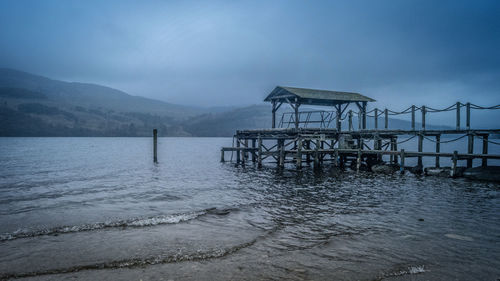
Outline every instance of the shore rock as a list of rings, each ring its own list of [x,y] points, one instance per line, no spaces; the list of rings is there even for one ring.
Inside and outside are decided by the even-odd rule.
[[[378,164],[371,166],[371,168],[372,172],[377,173],[387,174],[391,174],[399,170],[399,166],[397,165]]]
[[[451,167],[428,167],[424,169],[425,175],[430,176],[446,177],[450,177],[451,169]]]
[[[451,167],[428,167],[424,169],[424,171],[425,175],[430,176],[447,177],[451,177]],[[465,167],[457,167],[456,170],[456,177],[461,177],[463,176],[466,169]]]

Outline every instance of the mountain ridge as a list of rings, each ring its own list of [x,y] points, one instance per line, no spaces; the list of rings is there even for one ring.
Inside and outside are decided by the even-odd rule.
[[[232,136],[239,129],[271,128],[271,106],[267,104],[260,104],[243,107],[223,107],[199,108],[173,104],[143,97],[130,95],[125,92],[105,86],[89,83],[59,81],[22,71],[0,68],[0,136],[150,136],[153,128],[158,129],[160,136],[189,136],[222,137]],[[390,127],[395,129],[410,128],[410,122],[398,119],[390,119]],[[374,118],[368,118],[367,128],[374,128]],[[278,113],[278,121],[285,110],[283,107]],[[444,126],[434,126],[428,123],[428,128],[441,128]],[[347,129],[347,123],[344,119],[342,127]],[[357,122],[355,117],[352,123],[356,126]],[[383,119],[379,119],[379,124],[383,124]]]

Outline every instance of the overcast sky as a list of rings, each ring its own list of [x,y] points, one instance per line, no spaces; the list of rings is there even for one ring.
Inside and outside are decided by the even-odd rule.
[[[360,92],[377,100],[381,107],[402,108],[413,103],[440,106],[459,101],[470,101],[482,104],[500,104],[500,1],[402,1],[199,1],[15,1],[1,0],[0,5],[0,67],[13,68],[62,80],[98,83],[123,90],[131,94],[154,98],[174,103],[201,106],[243,105],[259,103],[277,85]]]

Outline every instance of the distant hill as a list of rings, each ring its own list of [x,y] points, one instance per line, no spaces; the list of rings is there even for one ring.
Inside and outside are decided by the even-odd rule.
[[[208,136],[213,137],[231,136],[239,129],[271,128],[271,108],[269,104],[244,107],[223,107],[199,108],[172,104],[156,100],[133,96],[121,91],[100,85],[59,81],[15,70],[0,68],[0,136],[150,136],[153,128],[158,128],[160,136]],[[390,128],[397,129],[410,128],[410,122],[396,119],[389,119]],[[281,113],[291,110],[284,105],[277,115],[277,123],[281,120]],[[368,128],[373,128],[374,118],[368,118],[367,123]],[[428,124],[428,129],[444,128]],[[353,123],[356,129],[358,120],[354,116]],[[379,127],[383,127],[384,121],[381,117]],[[344,120],[342,127],[347,129],[347,122]],[[332,121],[331,127],[335,127]]]
[[[14,89],[27,90],[44,95],[50,101],[64,107],[73,106],[78,106],[90,109],[109,110],[117,112],[133,112],[153,114],[181,119],[199,114],[204,111],[194,107],[182,106],[137,96],[133,96],[118,90],[104,86],[94,84],[60,81],[20,71],[4,68],[0,68],[0,86],[5,94],[5,88],[12,90]],[[7,98],[4,94],[1,98]]]
[[[163,136],[188,136],[190,133],[184,132],[180,123],[184,120],[207,112],[209,110],[198,108],[172,104],[161,101],[130,95],[124,92],[104,86],[93,84],[60,81],[16,70],[0,68],[0,136],[143,136],[150,135],[153,128],[158,128]]]

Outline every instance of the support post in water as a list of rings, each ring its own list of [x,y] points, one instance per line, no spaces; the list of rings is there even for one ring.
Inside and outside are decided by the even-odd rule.
[[[468,154],[473,154],[474,136],[473,134],[469,133],[468,136]],[[468,158],[467,161],[467,168],[472,168],[473,162],[473,158]]]
[[[401,149],[400,156],[400,163],[401,161],[400,169],[400,173],[403,174],[404,174],[405,158],[405,150],[403,149]]]
[[[362,150],[358,149],[357,154],[356,169],[357,173],[359,173],[361,165],[361,151]]]
[[[256,154],[255,150],[256,146],[256,139],[254,138],[253,137],[251,141],[252,143],[252,152],[251,150],[252,162],[255,163],[256,161]]]
[[[297,150],[296,161],[297,169],[301,169],[302,167],[302,148],[303,144],[302,143],[302,138],[299,136],[297,144]]]
[[[245,164],[246,160],[247,162],[249,158],[248,147],[249,149],[248,143],[248,139],[245,139],[244,142],[244,147],[245,149],[243,153],[243,161]]]
[[[311,139],[308,139],[306,142],[306,148],[308,151],[308,153],[306,155],[306,163],[308,163],[308,165],[311,161],[311,156],[310,152],[311,146]]]
[[[261,168],[262,166],[262,148],[263,144],[262,143],[262,139],[260,135],[258,137],[258,156],[257,154],[258,160],[258,168]]]
[[[440,159],[439,155],[440,151],[440,135],[438,135],[440,134],[436,135],[436,155],[435,164],[436,168],[439,168],[440,166]]]
[[[314,158],[314,168],[317,169],[319,168],[319,156],[320,140],[318,139],[316,139],[315,147]]]
[[[285,157],[285,139],[278,139],[278,154],[279,152],[278,165],[281,169],[282,168],[284,167]]]
[[[397,151],[398,150],[397,143],[397,136],[395,136],[394,139],[394,151]],[[398,162],[398,155],[396,155],[398,154],[394,155],[394,163],[397,164]]]
[[[154,163],[158,163],[157,154],[157,129],[153,129],[153,159]]]
[[[236,161],[237,165],[240,164],[240,155],[241,155],[240,151],[239,147],[240,149],[240,142],[239,138],[236,138],[236,148],[237,146],[236,155]]]
[[[419,133],[418,136],[418,152],[423,152],[423,133]],[[421,170],[423,167],[422,157],[420,154],[417,158],[417,164],[418,170]]]
[[[455,150],[453,153],[452,160],[452,164],[450,174],[451,177],[456,177],[457,173],[457,165],[458,155],[458,151]]]
[[[220,162],[225,162],[224,155],[224,150],[222,147],[221,152],[221,157]]]
[[[483,142],[482,153],[484,155],[488,154],[488,136],[486,133],[482,138]],[[482,167],[486,167],[487,165],[487,158],[482,158]]]

